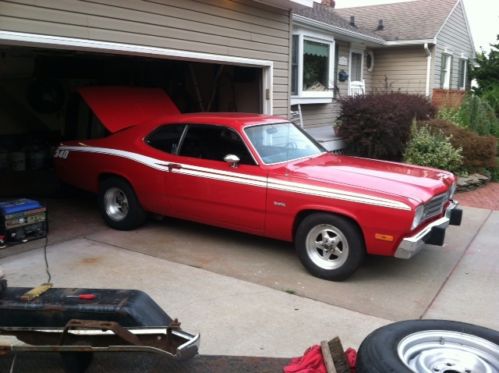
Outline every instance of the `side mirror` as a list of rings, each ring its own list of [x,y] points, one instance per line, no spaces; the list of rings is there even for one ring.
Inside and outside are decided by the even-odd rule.
[[[232,168],[236,168],[237,167],[239,162],[240,162],[240,158],[237,156],[233,154],[229,154],[224,157],[224,161],[228,163]]]

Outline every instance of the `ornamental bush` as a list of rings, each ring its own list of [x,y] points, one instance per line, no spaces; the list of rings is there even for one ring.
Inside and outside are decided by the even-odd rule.
[[[450,141],[450,137],[445,136],[442,131],[431,131],[427,125],[419,126],[413,125],[411,133],[411,139],[407,145],[404,155],[404,159],[407,163],[447,170],[453,172],[459,171],[462,165],[462,148],[455,148]]]
[[[436,112],[435,107],[423,96],[398,93],[382,93],[369,95],[350,96],[340,100],[341,110],[339,118],[338,133],[347,144],[346,152],[350,154],[372,158],[391,160],[401,160],[406,145],[409,140],[411,124],[414,119],[422,120],[432,118]]]
[[[485,168],[489,168],[494,169],[496,165],[496,138],[493,136],[480,136],[470,130],[459,127],[449,121],[437,119],[433,119],[418,124],[421,126],[428,126],[432,133],[442,133],[449,138],[452,145],[456,148],[462,148],[463,166],[469,171],[476,171]]]
[[[495,110],[499,110],[499,97],[495,97],[496,94],[499,95],[499,88],[495,91],[491,90],[484,93],[482,97],[474,95],[466,95],[461,106],[457,108],[449,107],[443,107],[439,109],[437,116],[438,119],[449,121],[463,128],[467,128],[480,135],[494,135],[499,138],[499,120],[494,110]],[[496,109],[492,105],[497,105]]]
[[[489,135],[499,136],[499,122],[491,105],[485,100],[475,95],[468,95],[464,99],[459,111],[460,122],[458,123],[480,135],[488,136]]]
[[[496,84],[491,85],[488,89],[484,90],[481,95],[481,98],[487,102],[494,111],[497,119],[499,119],[499,83],[494,83]],[[497,137],[499,134],[496,134]]]

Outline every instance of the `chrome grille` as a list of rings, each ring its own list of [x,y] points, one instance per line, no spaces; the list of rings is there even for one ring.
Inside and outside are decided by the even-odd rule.
[[[425,220],[438,215],[443,211],[443,207],[445,203],[448,199],[448,192],[441,194],[434,197],[425,205],[422,220]]]

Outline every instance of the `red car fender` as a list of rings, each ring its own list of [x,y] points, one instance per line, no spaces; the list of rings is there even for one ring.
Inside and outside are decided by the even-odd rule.
[[[366,250],[369,254],[373,254],[387,256],[392,256],[405,233],[404,227],[406,218],[401,216],[399,218],[399,225],[391,227],[391,230],[381,229],[366,222],[375,220],[371,216],[377,215],[374,213],[362,216],[355,213],[356,209],[348,209],[336,206],[315,204],[304,205],[295,215],[292,228],[293,236],[290,240],[294,239],[294,235],[300,221],[303,217],[310,213],[317,212],[329,213],[345,217],[355,223],[362,235],[365,245]]]
[[[354,222],[358,227],[363,236],[364,236],[363,230],[359,221],[359,217],[354,214],[350,211],[345,209],[334,206],[326,205],[316,205],[313,204],[301,206],[301,210],[296,213],[295,218],[293,225],[293,236],[298,225],[302,218],[311,213],[317,212],[320,213],[327,213],[334,214],[340,216],[345,217]]]

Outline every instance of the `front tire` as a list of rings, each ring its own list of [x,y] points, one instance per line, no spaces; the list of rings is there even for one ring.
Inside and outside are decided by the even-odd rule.
[[[131,230],[136,228],[143,224],[147,215],[139,202],[133,189],[128,182],[120,178],[113,177],[104,180],[100,185],[100,189],[99,198],[101,214],[108,225],[114,229],[123,230]]]
[[[395,323],[379,328],[365,338],[358,351],[356,369],[356,373],[376,373],[447,372],[499,372],[499,332],[479,326],[460,322],[441,320],[409,320]]]
[[[315,213],[304,218],[299,225],[296,231],[295,238],[295,244],[298,255],[302,263],[310,273],[317,277],[329,280],[338,281],[344,280],[353,274],[360,265],[365,256],[365,250],[363,238],[361,233],[357,226],[347,219],[340,216],[324,213]]]

